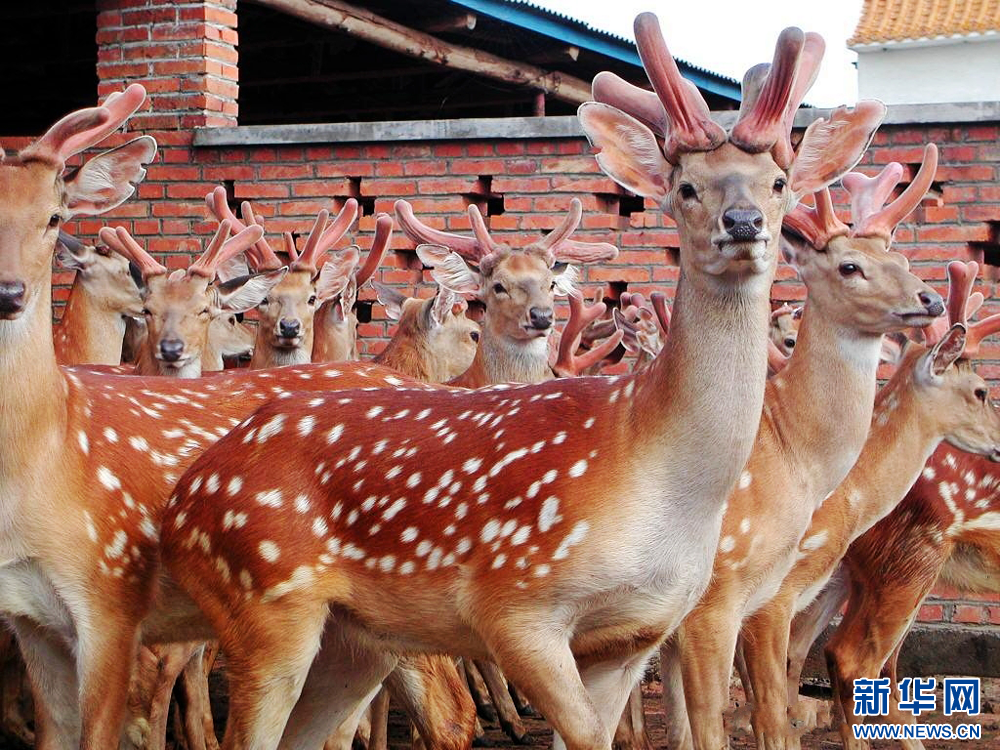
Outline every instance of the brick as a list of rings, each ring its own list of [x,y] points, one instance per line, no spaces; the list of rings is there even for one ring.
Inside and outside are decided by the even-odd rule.
[[[258,178],[262,180],[284,180],[308,177],[313,177],[313,167],[310,165],[264,165],[259,168],[258,174]]]
[[[940,622],[944,621],[944,609],[942,605],[938,604],[926,604],[921,606],[918,612],[918,620],[922,622]]]
[[[952,622],[958,623],[979,624],[983,622],[985,613],[983,607],[971,605],[959,604],[954,607],[954,613],[952,617]]]
[[[234,186],[234,194],[236,198],[241,199],[274,198],[286,198],[289,196],[290,186],[286,183],[236,182]]]

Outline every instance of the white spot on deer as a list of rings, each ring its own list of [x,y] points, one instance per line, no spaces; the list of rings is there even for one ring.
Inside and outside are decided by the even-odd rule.
[[[227,492],[229,496],[234,496],[242,490],[243,481],[240,476],[233,476],[227,484]]]
[[[320,516],[314,518],[312,525],[312,531],[315,536],[322,537],[327,534],[328,528],[325,519]]]
[[[739,477],[738,486],[739,490],[744,490],[748,488],[752,482],[752,474],[748,471],[744,470]]]
[[[510,452],[492,466],[489,472],[489,477],[495,477],[508,465],[514,461],[528,454],[528,449],[524,448],[521,448]]]
[[[325,399],[321,397],[312,399],[308,402],[309,406],[314,408],[324,405]]]
[[[140,522],[139,527],[140,531],[148,538],[151,540],[156,541],[158,538],[157,530],[151,519],[147,516],[144,516]]]
[[[947,466],[952,469],[956,469],[957,467],[956,460],[954,455],[950,453],[947,453],[944,460]]]
[[[266,561],[272,563],[278,560],[280,556],[280,550],[275,542],[268,540],[264,540],[259,543],[258,548],[262,558]]]
[[[494,559],[491,567],[494,569],[499,569],[506,563],[507,559],[507,555],[504,553],[499,553]]]
[[[261,426],[257,436],[257,443],[261,444],[265,442],[270,438],[281,433],[286,419],[285,414],[278,414],[272,418],[262,426]]]
[[[586,460],[581,459],[571,466],[568,472],[569,476],[573,478],[577,478],[583,475],[587,471],[588,465]]]
[[[552,528],[562,517],[558,514],[559,504],[559,499],[554,496],[549,496],[542,504],[538,518],[538,527],[540,531],[546,532]]]
[[[429,570],[435,570],[440,566],[444,552],[439,548],[435,547],[430,553],[426,562],[426,568]]]
[[[315,427],[316,421],[315,417],[311,415],[307,415],[299,420],[297,428],[299,434],[303,437],[305,437],[309,435]]]
[[[111,560],[120,558],[124,551],[128,538],[127,533],[123,530],[119,529],[115,533],[110,544],[106,545],[104,552],[106,557]]]
[[[564,431],[559,431],[552,439],[552,444],[557,445],[562,444],[565,440],[568,434]]]
[[[749,518],[743,518],[740,523],[739,529],[740,533],[745,534],[749,531],[751,523]]]
[[[346,526],[352,526],[357,520],[359,516],[359,513],[357,509],[352,509],[348,514],[346,521]]]
[[[118,443],[118,436],[116,431],[110,427],[106,427],[103,432],[105,439],[110,443]]]
[[[800,544],[800,549],[804,551],[812,551],[821,548],[826,542],[829,536],[828,529],[824,529],[803,539]]]
[[[402,498],[399,498],[383,511],[382,517],[383,521],[389,521],[403,509],[406,505],[406,500]]]
[[[469,458],[462,464],[462,470],[467,474],[472,474],[479,470],[482,464],[482,459],[478,458]]]
[[[478,477],[475,481],[472,487],[474,492],[481,492],[486,486],[488,478],[485,474]]]
[[[398,573],[408,575],[412,574],[415,570],[415,563],[411,561],[407,561],[400,565]]]
[[[401,473],[402,469],[402,465],[396,465],[389,469],[385,476],[385,480],[392,480]]]
[[[383,439],[379,441],[373,446],[372,453],[374,455],[378,455],[382,453],[385,449],[388,444],[388,440]],[[352,455],[350,460],[354,460],[356,457],[356,455]],[[357,450],[360,452],[360,449]]]
[[[410,543],[417,539],[418,533],[418,529],[412,526],[405,528],[400,537],[401,541],[405,543]]]
[[[455,550],[458,555],[464,555],[470,551],[472,546],[472,542],[469,538],[465,537],[460,540],[457,544]]]
[[[501,524],[499,520],[495,519],[491,519],[483,526],[480,537],[482,541],[488,543],[494,540],[500,532],[501,528]]]
[[[735,539],[732,535],[727,535],[722,537],[719,544],[719,551],[723,553],[730,553],[735,547]]]
[[[522,525],[513,535],[511,538],[511,545],[520,545],[525,543],[529,539],[532,526],[528,525]]]
[[[232,528],[240,529],[246,524],[248,518],[247,514],[243,512],[238,512],[231,510],[227,510],[223,516],[222,527],[222,531],[227,531]]]
[[[267,491],[256,493],[256,501],[261,505],[268,507],[278,508],[282,506],[282,491],[279,489],[272,489]]]
[[[394,569],[395,565],[395,557],[392,555],[384,555],[379,561],[379,567],[381,571],[386,573],[390,572]]]
[[[964,528],[973,530],[1000,531],[1000,512],[995,511],[982,514],[976,518],[972,519],[965,523]]]
[[[96,543],[98,540],[98,533],[92,517],[88,511],[84,510],[83,513],[84,521],[87,533],[92,542]]]
[[[112,491],[121,488],[121,483],[118,477],[105,466],[100,466],[97,470],[97,477],[100,483],[107,489]]]
[[[533,574],[537,577],[543,577],[548,575],[551,571],[550,565],[546,564],[542,564],[533,567]]]
[[[81,451],[86,455],[89,454],[89,440],[87,434],[82,429],[78,433],[78,440]]]
[[[315,577],[314,570],[309,566],[304,565],[296,568],[289,579],[274,586],[268,589],[262,594],[261,601],[266,602],[272,601],[277,599],[291,591],[307,587],[312,584]]]
[[[561,542],[559,546],[553,554],[552,560],[560,560],[568,557],[569,553],[571,547],[583,541],[589,530],[589,524],[585,521],[580,521],[575,524],[570,532]]]
[[[133,436],[129,438],[129,443],[134,450],[143,452],[148,450],[149,448],[148,442],[141,436]]]
[[[215,567],[227,584],[231,578],[231,572],[228,563],[221,557],[216,557],[215,562]]]
[[[381,406],[376,405],[370,408],[366,413],[366,418],[372,419],[380,415],[385,409]]]
[[[424,557],[431,551],[433,547],[432,543],[427,540],[423,540],[419,542],[416,548],[415,553],[418,557]]]
[[[217,473],[213,473],[206,481],[205,486],[207,494],[215,494],[219,490],[220,484],[220,478]]]
[[[328,431],[326,439],[327,443],[331,444],[339,440],[343,433],[344,429],[344,424],[337,424]]]

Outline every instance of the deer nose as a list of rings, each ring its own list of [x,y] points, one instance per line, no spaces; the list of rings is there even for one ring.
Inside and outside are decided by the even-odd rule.
[[[546,330],[552,326],[553,318],[553,312],[551,308],[543,308],[533,307],[529,309],[529,318],[532,327],[539,330]]]
[[[920,302],[925,308],[928,314],[936,317],[942,314],[944,310],[944,302],[942,296],[932,290],[931,291],[921,292],[917,295]]]
[[[162,360],[170,362],[175,362],[180,359],[184,348],[184,342],[178,339],[165,339],[160,342],[160,349]]]
[[[722,219],[723,227],[733,240],[740,242],[746,242],[754,240],[763,227],[763,214],[757,209],[730,208],[724,212]]]
[[[279,331],[281,336],[285,338],[294,338],[299,335],[301,328],[299,320],[281,319],[279,322]]]
[[[23,282],[17,281],[13,282],[0,282],[0,314],[10,314],[22,312],[24,305],[25,286]]]

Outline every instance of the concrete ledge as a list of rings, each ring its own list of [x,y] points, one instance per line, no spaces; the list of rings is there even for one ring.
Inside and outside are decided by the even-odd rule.
[[[234,127],[230,128],[196,128],[193,142],[196,147],[286,145],[313,143],[354,143],[428,141],[575,138],[584,137],[575,115],[550,117],[476,118],[445,120],[394,121]],[[1000,101],[945,104],[889,106],[884,125],[898,125],[943,123],[1000,122]],[[798,112],[795,122],[796,127],[805,127],[819,117],[829,117],[830,109],[805,109]],[[731,125],[737,112],[719,112],[712,116],[723,126]]]
[[[924,624],[915,626],[906,638],[900,655],[899,676],[945,676],[1000,677],[1000,628]],[[814,645],[806,664],[804,676],[828,678],[823,647],[836,628],[832,625],[823,632]]]

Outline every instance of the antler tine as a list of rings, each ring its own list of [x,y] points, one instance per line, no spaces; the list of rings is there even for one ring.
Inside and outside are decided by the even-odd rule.
[[[254,244],[252,257],[256,262],[256,270],[277,270],[285,265],[262,236],[260,240]],[[257,218],[249,201],[244,200],[241,204],[241,214],[244,221],[233,225],[239,228],[244,228],[249,225],[263,226]],[[294,248],[293,241],[289,250],[289,262],[295,262],[298,258]]]
[[[533,249],[543,253],[548,252],[567,239],[579,225],[582,218],[582,202],[574,196],[571,201],[569,211],[560,224],[540,240],[532,244]]]
[[[963,356],[967,358],[976,356],[979,351],[979,346],[984,338],[996,332],[1000,331],[1000,314],[995,314],[969,325],[967,331],[966,344],[964,349]]]
[[[791,134],[796,112],[817,78],[825,51],[825,42],[821,36],[814,32],[807,32],[791,92],[786,107],[779,132],[779,136],[772,153],[777,163],[786,169],[794,160],[794,149],[791,142]]]
[[[666,138],[669,127],[666,112],[657,94],[629,83],[612,72],[602,71],[595,76],[592,85],[592,94],[595,101],[611,105],[631,115],[645,124],[658,136]]]
[[[36,142],[22,151],[21,156],[26,159],[35,158],[47,159],[62,164],[71,156],[99,143],[121,126],[146,100],[146,91],[142,85],[136,83],[119,92],[110,95],[103,105],[76,111],[65,116],[56,123]]]
[[[618,330],[607,339],[580,356],[576,355],[584,328],[605,313],[606,306],[602,301],[590,306],[586,305],[582,295],[577,289],[567,295],[570,307],[570,316],[563,329],[559,344],[557,360],[553,368],[557,375],[564,377],[577,376],[587,368],[600,361],[619,345],[624,335],[623,331]]]
[[[487,252],[487,248],[481,246],[477,239],[463,236],[431,228],[417,219],[414,214],[411,206],[407,201],[400,199],[395,202],[394,206],[397,222],[407,236],[418,244],[442,245],[459,254],[464,258],[476,261]]]
[[[947,307],[948,314],[946,318],[938,318],[931,324],[922,329],[925,343],[931,347],[938,342],[952,325],[960,322],[968,328],[967,317],[968,303],[979,268],[978,263],[973,261],[967,262],[953,261],[948,264],[947,269],[949,284]]]
[[[480,247],[486,249],[482,257],[496,252],[503,246],[493,240],[485,223],[485,220],[479,208],[476,204],[470,204],[468,208],[468,214],[470,219],[470,223],[474,234]]]
[[[357,217],[358,209],[358,201],[353,198],[349,198],[335,218],[331,221],[321,237],[319,248],[321,252],[329,249],[344,236]]]
[[[381,264],[389,245],[393,230],[393,219],[389,214],[381,213],[376,218],[376,224],[375,235],[369,252],[362,267],[355,271],[355,282],[358,289],[372,277]]]
[[[850,228],[839,220],[834,209],[831,194],[828,188],[824,187],[815,193],[815,207],[811,208],[801,203],[783,217],[783,224],[806,240],[814,248],[818,250],[824,249],[832,238],[850,233]]]
[[[854,228],[854,236],[869,236],[880,237],[890,244],[894,229],[907,215],[917,207],[931,186],[938,165],[938,152],[935,144],[930,143],[925,146],[922,164],[916,176],[899,197],[887,206],[863,218],[859,225]]]
[[[637,47],[648,77],[667,114],[669,125],[663,152],[669,161],[676,163],[678,154],[685,151],[706,151],[713,150],[726,141],[726,133],[720,126],[711,120],[707,104],[696,88],[683,79],[666,45],[656,16],[651,13],[641,13],[635,20],[634,28]]]
[[[297,270],[306,270],[314,272],[317,270],[317,261],[319,254],[320,241],[329,220],[329,211],[323,208],[317,216],[311,229],[304,248],[298,256],[291,259],[291,265]]]
[[[870,177],[858,172],[852,172],[842,177],[842,184],[851,197],[851,218],[855,227],[860,227],[867,218],[880,210],[903,175],[903,167],[897,162],[890,162],[874,177]]]
[[[211,215],[219,222],[227,220],[233,229],[240,231],[247,228],[247,224],[237,218],[229,206],[225,190],[222,186],[218,186],[205,196],[206,205]],[[251,248],[246,251],[252,266],[257,270],[264,270],[268,268],[265,264],[271,259],[277,260],[277,257],[265,240],[263,237]],[[271,267],[270,271],[280,267],[280,260],[279,265]],[[252,217],[252,210],[248,215]],[[252,220],[248,223],[257,223]]]
[[[795,89],[795,80],[805,42],[805,35],[799,28],[789,27],[782,31],[776,43],[773,60],[763,85],[751,108],[737,120],[730,135],[730,141],[745,151],[755,153],[769,151],[787,135],[783,132],[787,109]],[[790,157],[787,162],[779,165],[786,169],[791,163]]]
[[[667,299],[665,293],[658,291],[654,291],[650,296],[653,309],[664,336],[669,336],[671,320],[671,312],[667,304]]]
[[[259,240],[263,233],[262,227],[255,225],[245,228],[233,237],[229,236],[232,228],[227,219],[221,223],[216,233],[203,254],[188,267],[187,276],[197,275],[211,280],[215,277],[219,267],[228,260],[246,251]]]
[[[149,254],[134,239],[125,228],[121,227],[114,228],[104,227],[99,232],[100,239],[110,248],[135,264],[140,270],[143,279],[168,273],[168,269]]]

